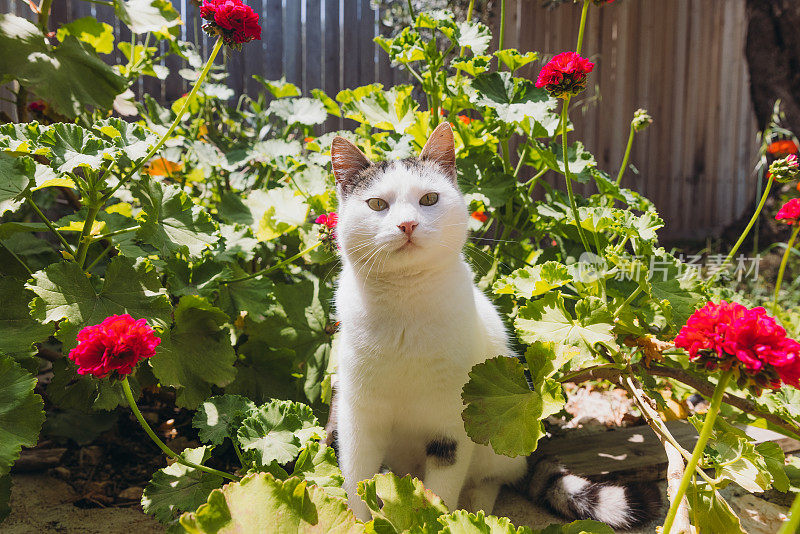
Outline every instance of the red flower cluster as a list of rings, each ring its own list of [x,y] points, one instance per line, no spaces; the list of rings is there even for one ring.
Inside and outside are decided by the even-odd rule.
[[[134,320],[129,314],[108,316],[102,323],[82,329],[77,336],[78,346],[69,352],[69,358],[78,365],[78,373],[83,375],[88,374],[103,378],[114,372],[120,375],[130,374],[141,359],[152,357],[161,340],[155,334],[154,330],[148,326],[145,319]]]
[[[201,17],[209,22],[202,27],[211,36],[220,35],[226,44],[235,48],[240,48],[243,43],[261,39],[261,27],[259,23],[259,16],[248,6],[243,4],[241,0],[204,0],[200,8]]]
[[[536,87],[545,87],[552,96],[559,97],[577,94],[585,89],[587,76],[593,69],[595,64],[573,52],[564,52],[553,57],[542,69],[537,79]]]
[[[47,110],[47,105],[45,101],[41,100],[36,100],[29,103],[27,107],[29,111],[43,113]]]
[[[800,220],[800,199],[796,198],[788,201],[782,206],[776,215],[775,220],[783,220],[790,225],[798,224]]]
[[[329,229],[334,229],[336,226],[338,221],[338,217],[337,213],[333,212],[332,213],[324,214],[318,216],[315,220],[315,224],[320,224],[325,226]]]
[[[486,222],[488,219],[488,215],[483,211],[478,210],[480,211],[475,211],[470,214],[472,218],[481,222]]]
[[[788,337],[785,330],[761,307],[749,309],[740,304],[723,301],[719,304],[710,302],[693,314],[675,339],[675,345],[688,351],[691,359],[709,370],[739,368],[739,387],[750,387],[757,395],[765,388],[778,389],[782,382],[800,389],[800,343]]]
[[[794,154],[798,152],[798,147],[796,143],[792,140],[779,140],[773,142],[768,145],[767,152],[778,157]]]

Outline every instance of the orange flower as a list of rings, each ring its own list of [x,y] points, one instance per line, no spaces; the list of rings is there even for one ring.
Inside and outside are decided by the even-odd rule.
[[[785,139],[772,142],[767,148],[767,152],[778,157],[798,153],[798,147],[796,143],[792,140]]]
[[[304,139],[304,143],[308,143],[312,142],[315,138],[313,137],[305,137]]]
[[[183,168],[183,164],[170,161],[162,157],[160,157],[151,161],[149,165],[145,167],[144,172],[151,176],[169,176],[182,170]]]
[[[484,211],[480,210],[479,211],[475,211],[471,213],[471,217],[483,223],[487,221],[488,220],[488,216]]]
[[[463,123],[467,125],[471,123],[473,119],[465,115],[458,115],[458,119]]]
[[[800,182],[798,182],[797,187],[796,187],[799,193],[800,191]]]
[[[200,139],[208,135],[208,129],[206,125],[204,124],[200,124],[199,128],[198,126],[197,138]]]

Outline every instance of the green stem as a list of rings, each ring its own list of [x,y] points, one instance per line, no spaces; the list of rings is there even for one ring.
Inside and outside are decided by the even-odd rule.
[[[244,469],[250,464],[245,461],[244,457],[235,439],[230,439],[234,450],[242,468]]]
[[[774,180],[770,178],[764,191],[760,201],[751,219],[737,241],[720,267],[712,277],[707,281],[709,286],[731,261],[749,233],[755,223],[758,219],[768,197]]]
[[[53,0],[42,0],[39,9],[40,12],[38,16],[38,26],[44,34],[48,33],[48,25],[51,6]]]
[[[585,29],[587,18],[588,11],[590,0],[584,0],[579,29],[578,39],[576,47],[576,54],[580,55],[584,38]]]
[[[789,512],[789,517],[778,532],[778,534],[795,534],[800,526],[800,493],[798,493],[794,500]]]
[[[6,249],[13,258],[22,265],[29,274],[33,276],[33,272],[27,265],[11,248],[6,245],[0,240],[0,246]]]
[[[506,6],[505,0],[501,0],[501,7],[500,30],[498,44],[498,50],[503,50],[505,30]]]
[[[223,45],[222,37],[219,37],[201,73],[168,130],[163,134],[157,143],[139,163],[133,167],[129,173],[124,177],[120,179],[119,183],[103,198],[103,203],[107,200],[140,169],[147,162],[158,152],[180,122],[190,104],[194,99],[199,89],[206,77],[216,57]]]
[[[291,263],[320,246],[323,242],[319,241],[294,255],[272,266],[255,272],[249,275],[231,280],[226,280],[219,282],[222,284],[230,284],[244,281],[252,279],[262,275],[264,275],[274,271],[286,265]]]
[[[87,216],[79,240],[77,255],[76,259],[79,267],[83,268],[88,250],[89,247],[93,240],[90,234],[97,215],[102,205],[101,203],[94,202],[89,205]]]
[[[566,182],[568,196],[580,239],[586,251],[592,251],[582,228],[579,216],[576,202],[574,196],[571,183],[572,179],[569,169],[568,155],[567,134],[568,108],[571,96],[567,96],[564,100],[561,115],[562,152],[564,165],[564,171]]]
[[[142,415],[134,399],[127,376],[121,382],[124,395],[130,406],[136,418],[146,433],[165,454],[181,464],[186,466],[220,476],[230,480],[237,481],[240,479],[228,473],[204,466],[188,461],[168,447],[154,432]]]
[[[75,252],[71,245],[66,240],[61,233],[57,230],[53,224],[43,213],[33,200],[31,195],[28,191],[24,196],[33,209],[44,223],[59,240],[74,260],[75,256]]]
[[[538,181],[549,169],[545,167],[545,168],[541,170],[529,180],[528,197],[532,197],[534,189]]]
[[[140,225],[135,225],[135,226],[114,231],[96,237],[92,240],[97,241],[109,238],[118,235],[134,231],[138,231],[141,227]]]
[[[409,11],[409,12],[412,22],[413,25],[416,18],[416,17],[413,6],[411,0],[408,0],[407,3]]]
[[[624,173],[627,168],[630,155],[634,138],[635,132],[633,125],[631,125],[629,136],[624,156],[618,174],[616,181],[616,185],[619,186],[621,183],[622,178]]]
[[[691,481],[698,463],[704,453],[705,447],[712,433],[715,420],[719,410],[726,387],[733,374],[733,369],[722,374],[714,391],[699,438],[695,446],[691,457],[688,462],[679,486],[677,491],[672,500],[664,525],[662,532],[665,534],[669,534],[676,517],[679,506]]]
[[[775,316],[778,310],[778,299],[787,264],[796,239],[800,230],[800,224],[798,224],[792,232],[791,236],[787,244],[786,250],[784,254],[781,262],[774,292],[772,308],[772,315]]]
[[[622,311],[634,300],[639,293],[643,290],[641,286],[638,286],[626,299],[618,308],[614,313],[612,317],[617,318]]]
[[[94,267],[105,257],[106,257],[112,248],[114,248],[114,244],[110,242],[106,248],[93,260],[85,270],[87,272],[91,272]]]

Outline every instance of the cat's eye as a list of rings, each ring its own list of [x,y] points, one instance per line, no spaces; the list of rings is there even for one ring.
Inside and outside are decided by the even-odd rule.
[[[420,202],[419,200],[420,205],[429,206],[436,204],[439,196],[438,193],[432,192],[428,193],[421,197]]]
[[[380,198],[371,198],[367,200],[368,207],[375,211],[382,211],[388,208],[388,203],[384,200]]]

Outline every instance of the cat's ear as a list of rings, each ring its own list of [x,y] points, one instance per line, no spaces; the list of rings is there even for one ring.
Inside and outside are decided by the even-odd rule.
[[[332,140],[331,151],[332,165],[337,185],[346,186],[351,185],[356,176],[371,165],[370,161],[366,157],[361,150],[352,143],[343,137],[337,136]]]
[[[422,150],[420,156],[420,160],[425,161],[430,161],[437,164],[455,183],[457,172],[456,174],[455,152],[454,139],[451,125],[447,122],[443,122],[433,131]]]

